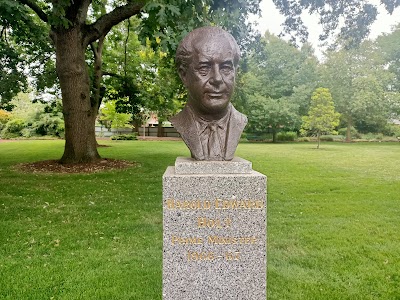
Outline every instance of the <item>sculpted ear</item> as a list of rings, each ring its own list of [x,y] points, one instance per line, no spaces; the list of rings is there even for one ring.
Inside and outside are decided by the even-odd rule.
[[[184,85],[187,87],[187,80],[188,82],[187,76],[187,72],[186,68],[185,68],[182,66],[180,66],[178,72],[179,75]]]

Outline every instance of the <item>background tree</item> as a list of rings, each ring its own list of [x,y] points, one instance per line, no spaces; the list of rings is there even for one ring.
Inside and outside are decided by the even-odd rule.
[[[198,2],[193,0],[189,1],[166,0],[158,2],[154,1],[95,1],[87,0],[69,1],[17,0],[18,4],[28,5],[46,25],[50,33],[56,54],[56,68],[62,94],[65,125],[65,136],[66,140],[64,153],[60,161],[64,163],[90,162],[100,159],[96,146],[94,125],[99,105],[100,91],[98,81],[101,77],[102,51],[105,37],[113,27],[122,21],[136,15],[140,15],[143,20],[142,32],[144,36],[152,36],[154,32],[158,32],[159,36],[170,37],[164,39],[172,49],[177,43],[173,37],[179,37],[186,32],[182,29],[190,30],[192,25],[209,23],[212,19],[219,25],[232,29],[234,34],[243,37],[248,36],[246,22],[242,22],[250,12],[259,12],[259,0],[245,1],[236,0],[227,5],[225,1],[219,0]],[[94,77],[95,84],[91,84],[85,58],[85,51],[91,44],[95,62]],[[94,86],[95,97],[91,97],[91,86]],[[89,15],[89,7],[94,14]],[[30,17],[27,12],[23,16]],[[141,14],[142,9],[147,14]]]
[[[385,62],[376,47],[372,42],[366,41],[357,49],[342,50],[328,53],[327,60],[321,67],[321,79],[324,85],[330,89],[336,108],[342,115],[342,121],[347,128],[346,141],[351,141],[351,127],[363,124],[364,127],[382,128],[386,124],[390,114],[390,107],[387,98],[388,88],[393,80],[393,75],[385,67]]]
[[[62,111],[61,100],[42,103],[38,101],[34,102],[32,101],[34,97],[33,93],[23,93],[21,92],[9,102],[13,109],[11,113],[8,113],[8,121],[0,127],[4,127],[0,135],[3,138],[30,137],[35,136],[46,136],[63,137],[64,131],[64,125]]]
[[[389,83],[388,90],[386,93],[387,100],[389,103],[392,115],[391,116],[392,119],[396,119],[400,118],[400,46],[399,42],[400,38],[400,24],[398,24],[391,33],[383,35],[377,38],[376,42],[378,47],[377,51],[382,54],[384,59],[385,65],[390,73],[394,75],[393,80]]]
[[[143,104],[141,97],[138,96],[139,92],[139,88],[138,84],[142,77],[142,60],[139,54],[144,49],[138,38],[138,32],[140,24],[140,20],[136,17],[132,17],[115,26],[105,40],[103,53],[102,78],[100,89],[101,91],[101,101],[114,101],[118,113],[129,113],[132,117],[132,123],[137,129],[142,124],[135,122]]]
[[[124,113],[120,113],[116,111],[116,102],[114,101],[108,101],[103,105],[105,106],[100,109],[100,114],[99,119],[105,126],[107,128],[110,130],[112,128],[119,129],[117,128],[131,127],[130,120],[132,115]]]
[[[106,92],[105,93],[105,100],[110,99],[116,100],[116,107],[118,112],[128,113],[132,115],[135,128],[138,129],[142,124],[142,111],[152,111],[157,113],[160,125],[157,129],[162,130],[162,122],[176,113],[178,109],[182,107],[183,97],[184,94],[182,85],[176,71],[174,60],[168,50],[162,50],[160,37],[154,40],[156,45],[152,45],[151,39],[146,39],[145,45],[141,45],[134,28],[123,32],[114,30],[110,33],[111,39],[107,39],[104,54],[104,68]],[[126,28],[126,24],[121,24],[125,26],[117,26],[122,28]],[[110,48],[107,43],[113,43]],[[123,23],[135,22],[130,20]],[[162,131],[158,133],[162,136]]]
[[[254,133],[262,136],[268,133],[272,133],[272,141],[277,143],[277,132],[284,130],[296,130],[300,124],[300,119],[298,113],[298,107],[295,103],[288,101],[288,98],[283,97],[279,99],[265,98],[259,94],[249,95],[247,114],[249,118],[248,124],[245,131],[250,135]]]
[[[56,77],[55,74],[55,67],[52,59],[53,51],[49,37],[45,34],[49,30],[47,25],[41,22],[37,16],[26,7],[19,5],[17,1],[3,0],[0,3],[0,104],[0,108],[11,110],[13,106],[8,103],[20,92],[26,92],[28,88],[28,77],[31,86],[40,93],[54,86]]]
[[[248,115],[249,123],[245,131],[249,133],[272,133],[274,142],[275,142],[277,133],[282,130],[299,130],[301,122],[301,111],[307,111],[311,94],[317,83],[316,71],[317,65],[317,61],[313,54],[312,49],[307,45],[300,49],[300,50],[279,38],[267,32],[261,40],[262,43],[257,52],[253,53],[249,59],[247,73],[243,75],[243,88],[244,98],[243,111]]]
[[[313,94],[311,98],[311,103],[308,115],[302,118],[302,133],[315,133],[317,136],[317,150],[320,146],[320,140],[321,134],[336,134],[335,128],[339,125],[340,115],[339,113],[335,112],[335,109],[331,94],[328,89],[324,88],[317,88]]]

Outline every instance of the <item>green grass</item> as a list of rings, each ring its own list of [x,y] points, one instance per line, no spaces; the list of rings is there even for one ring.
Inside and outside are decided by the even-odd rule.
[[[136,167],[120,171],[91,174],[25,174],[15,171],[13,166],[18,163],[61,158],[63,147],[63,141],[21,141],[0,144],[0,299],[161,299],[162,249],[162,211],[161,178],[167,166],[173,165],[176,156],[188,156],[189,152],[182,142],[120,141],[101,141],[113,147],[99,148],[103,157],[132,160],[141,163]],[[237,155],[253,162],[253,169],[268,175],[268,299],[352,299],[400,299],[400,143],[353,144],[323,143],[321,150],[316,150],[314,145],[306,143],[278,144],[247,144],[239,144]]]

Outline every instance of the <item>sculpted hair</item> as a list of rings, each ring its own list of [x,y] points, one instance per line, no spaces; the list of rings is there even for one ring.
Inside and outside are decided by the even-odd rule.
[[[179,72],[187,69],[191,61],[194,50],[193,47],[193,42],[197,40],[208,39],[216,39],[214,40],[222,39],[226,39],[229,43],[234,52],[234,63],[235,67],[237,66],[239,61],[240,55],[240,50],[238,45],[236,41],[231,34],[224,30],[218,27],[209,26],[205,27],[198,28],[190,32],[181,42],[178,47],[176,54],[176,65]]]

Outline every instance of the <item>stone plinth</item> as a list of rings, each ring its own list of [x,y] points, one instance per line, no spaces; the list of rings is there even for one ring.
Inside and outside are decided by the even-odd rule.
[[[174,167],[168,167],[163,178],[163,300],[190,300],[215,299],[266,300],[266,176],[252,170],[251,163],[238,157],[229,162],[205,162],[184,158],[178,158]]]

